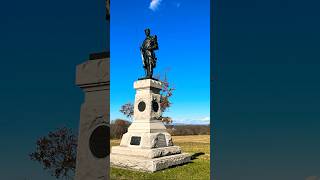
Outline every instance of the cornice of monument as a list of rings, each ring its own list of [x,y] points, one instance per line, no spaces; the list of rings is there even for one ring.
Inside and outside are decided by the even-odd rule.
[[[161,81],[152,79],[142,79],[144,80],[139,80],[134,82],[134,89],[139,89],[150,88],[154,88],[161,89],[162,88],[162,84],[163,84]]]
[[[82,88],[88,88],[108,85],[110,84],[109,65],[110,59],[109,57],[105,58],[100,58],[104,56],[97,55],[99,56],[95,56],[96,58],[99,57],[98,59],[94,59],[88,60],[76,66],[76,85]]]

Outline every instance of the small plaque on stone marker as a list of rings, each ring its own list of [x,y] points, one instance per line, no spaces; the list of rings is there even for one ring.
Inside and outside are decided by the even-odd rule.
[[[145,110],[146,106],[146,105],[144,101],[140,101],[142,102],[139,102],[138,106],[138,110],[141,112],[143,112]]]
[[[137,136],[132,136],[131,139],[130,145],[140,145],[141,137]]]
[[[158,102],[154,101],[152,101],[152,108],[154,112],[158,112],[159,108]]]
[[[157,140],[155,144],[155,148],[164,147],[166,147],[166,139],[164,134],[160,134],[158,135],[157,136]]]
[[[110,130],[108,126],[104,125],[100,125],[102,126],[98,126],[92,133],[90,137],[89,143],[90,149],[93,155],[97,158],[104,158],[108,155],[110,154],[110,150],[109,137]]]

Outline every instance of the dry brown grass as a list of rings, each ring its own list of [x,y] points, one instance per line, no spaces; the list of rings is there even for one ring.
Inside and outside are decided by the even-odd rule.
[[[172,136],[173,141],[176,145],[177,142],[178,144],[183,143],[199,143],[210,144],[210,135],[192,135],[188,136]],[[120,144],[120,139],[112,139],[111,142],[111,146],[116,146]]]
[[[180,143],[185,142],[189,142],[204,143],[210,143],[210,135],[192,135],[188,136],[172,136],[174,142],[178,142]]]

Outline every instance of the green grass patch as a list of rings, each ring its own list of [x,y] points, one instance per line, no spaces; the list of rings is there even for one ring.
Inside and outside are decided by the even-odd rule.
[[[183,152],[186,152],[195,157],[190,163],[179,166],[177,166],[152,173],[134,171],[112,167],[110,175],[112,180],[165,180],[169,179],[180,180],[187,180],[191,179],[200,180],[210,180],[210,135],[201,135],[199,136],[173,136],[173,140],[174,144],[181,147]],[[119,145],[120,141],[118,140],[111,140],[111,146]]]

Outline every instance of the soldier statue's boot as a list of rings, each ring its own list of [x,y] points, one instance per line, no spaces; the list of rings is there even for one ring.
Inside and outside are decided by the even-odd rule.
[[[152,78],[153,74],[153,69],[151,63],[149,63],[149,78]]]
[[[146,70],[146,76],[144,77],[149,78],[150,78],[150,72],[148,68],[146,68],[145,72]]]
[[[148,73],[147,69],[143,69],[145,70],[145,77],[149,76],[148,75]]]

